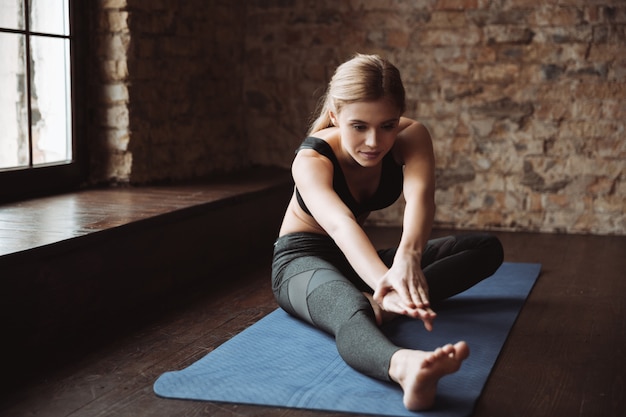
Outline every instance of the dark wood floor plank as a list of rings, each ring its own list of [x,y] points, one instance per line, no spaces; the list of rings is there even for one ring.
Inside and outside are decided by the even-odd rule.
[[[621,415],[624,410],[624,391],[618,389],[623,372],[626,368],[625,352],[614,347],[624,345],[624,328],[617,318],[624,317],[626,287],[622,277],[626,268],[626,238],[620,237],[546,235],[530,236],[504,235],[507,257],[519,260],[520,254],[543,264],[543,272],[525,306],[501,354],[496,368],[477,406],[476,415],[589,415]],[[613,409],[609,409],[609,404],[619,404]]]
[[[227,291],[218,299],[205,300],[210,311],[194,309],[194,314],[176,318],[165,327],[160,326],[139,332],[125,340],[92,355],[81,362],[71,370],[55,377],[60,382],[41,386],[37,396],[43,400],[39,404],[44,406],[45,415],[70,415],[78,407],[82,415],[107,415],[109,409],[127,396],[145,389],[165,370],[185,367],[201,357],[249,324],[259,319],[264,314],[255,306],[255,312],[228,307],[225,303],[231,303],[238,299],[253,299],[254,297],[243,297],[235,291]],[[12,409],[10,415],[21,415],[19,409]],[[244,285],[241,290],[246,295],[250,288]],[[234,302],[240,308],[242,303]],[[33,403],[27,406],[33,409]],[[234,321],[239,326],[233,326]]]
[[[625,331],[626,303],[626,257],[626,237],[607,236],[557,235],[525,233],[498,233],[504,244],[507,261],[543,263],[542,272],[508,338],[474,412],[475,417],[513,415],[536,416],[622,416],[624,412],[624,377],[626,369]],[[0,415],[19,417],[36,413],[48,416],[206,416],[319,416],[332,417],[347,416],[342,413],[327,413],[277,408],[161,399],[152,392],[152,382],[163,372],[187,366],[276,308],[269,285],[269,262],[265,259],[259,264],[233,271],[224,271],[225,281],[229,274],[237,274],[240,279],[236,285],[211,286],[194,288],[193,294],[167,307],[168,313],[154,319],[151,324],[105,346],[70,367],[42,376],[41,380],[3,400],[0,406]],[[394,246],[398,237],[398,229],[375,229],[378,246]],[[435,236],[449,232],[436,231]]]

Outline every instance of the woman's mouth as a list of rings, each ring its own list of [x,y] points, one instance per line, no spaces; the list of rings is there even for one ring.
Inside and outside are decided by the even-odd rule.
[[[371,151],[367,152],[363,152],[362,150],[361,155],[366,159],[370,159],[368,160],[376,159],[380,156],[381,152],[373,152]]]

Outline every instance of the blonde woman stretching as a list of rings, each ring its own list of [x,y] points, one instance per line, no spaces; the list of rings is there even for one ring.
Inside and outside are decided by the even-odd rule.
[[[493,235],[476,234],[428,240],[434,217],[434,157],[430,135],[422,124],[401,116],[405,109],[405,93],[399,72],[393,65],[377,56],[358,55],[337,68],[324,97],[319,115],[297,152],[291,168],[296,188],[287,209],[274,250],[272,280],[275,297],[284,310],[333,335],[342,358],[356,370],[379,379],[395,381],[404,391],[404,406],[411,410],[427,409],[433,405],[439,378],[458,370],[469,354],[468,345],[462,341],[440,347],[431,352],[405,349],[393,344],[378,328],[383,320],[395,315],[405,315],[422,320],[427,329],[431,331],[436,315],[430,304],[462,292],[494,273],[503,260],[502,245]],[[401,239],[396,249],[377,251],[363,230],[362,224],[370,212],[391,205],[402,193],[406,201]]]

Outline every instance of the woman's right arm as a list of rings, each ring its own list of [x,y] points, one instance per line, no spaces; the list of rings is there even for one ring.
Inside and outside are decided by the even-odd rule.
[[[380,259],[376,250],[353,214],[340,198],[333,188],[333,165],[331,161],[312,150],[305,149],[298,152],[292,166],[292,174],[297,188],[313,217],[322,229],[335,241],[359,276],[374,290],[379,280],[387,273],[388,269]]]

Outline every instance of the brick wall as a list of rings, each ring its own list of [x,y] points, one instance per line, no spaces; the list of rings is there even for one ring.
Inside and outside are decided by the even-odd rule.
[[[391,59],[401,69],[408,94],[408,115],[426,123],[434,139],[437,162],[437,224],[443,226],[581,233],[626,234],[626,184],[625,180],[626,140],[623,121],[626,115],[626,4],[620,0],[556,0],[547,4],[530,0],[339,0],[185,1],[107,0],[96,13],[99,72],[102,81],[94,87],[103,93],[94,125],[99,123],[95,161],[100,177],[139,182],[192,177],[256,164],[288,167],[316,103],[335,67],[355,52],[378,53]],[[372,218],[375,223],[399,224],[403,205],[399,204]]]
[[[623,121],[626,117],[626,3],[619,0],[558,0],[543,4],[534,0],[310,1],[276,1],[257,1],[249,9],[246,36],[246,96],[253,111],[248,122],[248,139],[259,152],[250,156],[264,163],[289,164],[291,153],[305,131],[307,118],[314,107],[316,89],[323,88],[335,66],[355,52],[383,54],[397,64],[403,74],[409,99],[408,115],[425,123],[433,136],[437,161],[437,225],[457,227],[626,234],[626,176],[626,138]],[[399,204],[373,218],[376,223],[399,224],[403,206]]]
[[[102,0],[92,13],[94,32],[92,57],[98,78],[91,86],[99,100],[93,104],[95,116],[92,122],[92,182],[107,181],[141,183],[168,181],[200,177],[216,172],[229,172],[248,165],[242,101],[243,71],[243,42],[245,22],[228,1]]]

